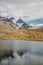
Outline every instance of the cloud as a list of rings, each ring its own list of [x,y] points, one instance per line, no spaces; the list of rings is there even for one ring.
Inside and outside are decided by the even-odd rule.
[[[28,20],[33,19],[39,18],[43,18],[43,0],[0,0],[0,7],[4,8],[5,8],[7,12],[6,12],[6,16],[9,15],[10,16],[11,15],[16,16],[20,17],[18,16],[29,16]],[[4,15],[5,17],[5,14],[3,14]],[[1,11],[1,8],[0,9]],[[2,9],[2,11],[3,11],[3,10]],[[1,12],[0,11],[0,13],[1,13]]]

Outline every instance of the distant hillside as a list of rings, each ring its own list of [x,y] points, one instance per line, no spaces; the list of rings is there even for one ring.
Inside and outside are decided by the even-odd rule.
[[[28,21],[28,24],[31,24],[29,25],[33,24],[34,25],[39,24],[43,24],[43,18],[38,18],[40,19],[36,19]]]

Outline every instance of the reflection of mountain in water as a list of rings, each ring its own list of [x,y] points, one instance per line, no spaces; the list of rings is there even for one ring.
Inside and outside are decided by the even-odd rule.
[[[21,40],[15,40],[15,41],[13,40],[14,41],[10,40],[8,41],[6,40],[6,41],[0,41],[0,45],[1,47],[0,47],[0,50],[3,47],[3,51],[4,49],[8,50],[9,49],[9,50],[12,50],[13,49],[13,54],[12,54],[14,56],[13,58],[9,56],[9,58],[6,59],[6,58],[5,59],[2,59],[1,63],[2,65],[9,65],[10,64],[10,65],[38,65],[38,64],[42,65],[43,64],[43,42],[35,42],[35,41],[21,41]],[[21,58],[20,56],[22,56]],[[7,45],[6,45],[7,44]],[[6,46],[6,47],[5,46]],[[8,53],[8,52],[7,53]],[[9,52],[10,53],[10,52]]]

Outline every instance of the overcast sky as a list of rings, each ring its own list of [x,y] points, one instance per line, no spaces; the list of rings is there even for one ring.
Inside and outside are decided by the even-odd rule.
[[[0,0],[0,12],[2,15],[6,15],[6,16],[8,15],[19,16],[17,17],[22,16],[29,16],[29,20],[30,19],[43,18],[43,0]]]

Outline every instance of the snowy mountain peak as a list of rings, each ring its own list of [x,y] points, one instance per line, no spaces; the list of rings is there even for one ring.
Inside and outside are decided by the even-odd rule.
[[[30,26],[24,21],[20,18],[19,18],[16,23],[18,23],[16,24],[22,28],[29,28]]]

